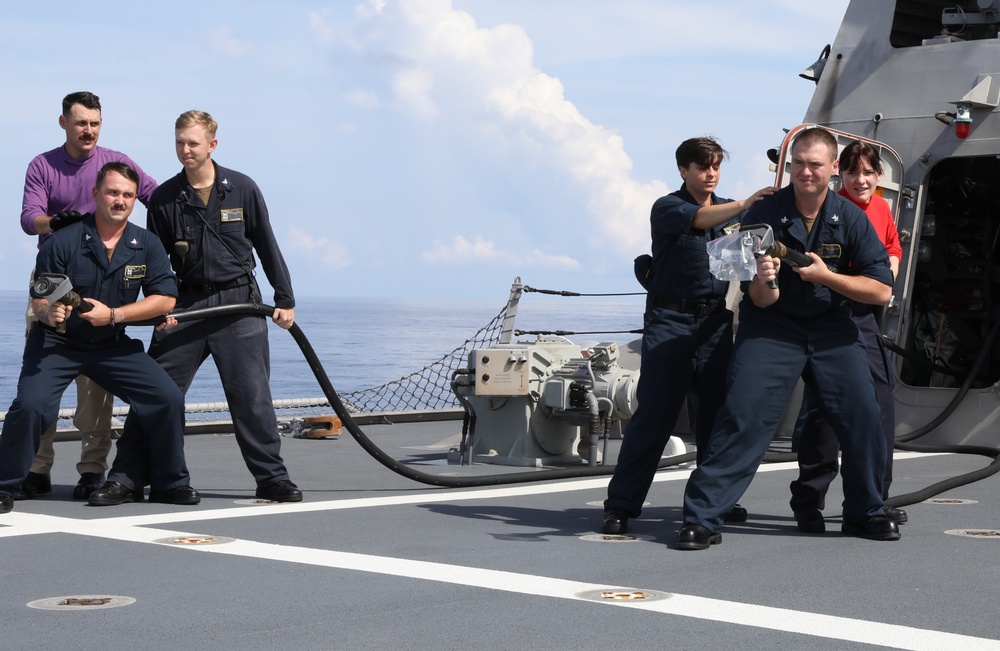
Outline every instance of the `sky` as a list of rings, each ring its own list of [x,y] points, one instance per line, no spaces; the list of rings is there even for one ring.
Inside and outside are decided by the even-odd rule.
[[[637,292],[631,260],[649,249],[649,209],[655,199],[680,187],[673,151],[686,138],[711,134],[731,153],[724,165],[718,194],[739,200],[774,181],[765,152],[802,121],[815,84],[798,76],[834,38],[849,1],[733,0],[694,3],[675,0],[282,0],[127,2],[109,1],[87,5],[67,2],[12,3],[0,25],[0,81],[9,94],[4,113],[8,151],[0,160],[0,203],[9,215],[0,228],[0,289],[22,290],[34,261],[37,242],[18,227],[25,169],[31,158],[66,141],[58,121],[63,95],[85,89],[101,97],[104,121],[99,144],[126,153],[159,182],[181,170],[173,149],[173,120],[189,108],[209,111],[219,123],[216,162],[250,175],[261,188],[298,296],[504,300],[515,277],[531,287],[591,293]],[[138,203],[132,221],[145,225],[145,209]]]

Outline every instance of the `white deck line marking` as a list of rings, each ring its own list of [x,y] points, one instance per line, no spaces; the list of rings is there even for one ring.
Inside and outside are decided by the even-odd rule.
[[[162,524],[205,521],[376,507],[494,499],[558,493],[607,487],[610,475],[595,478],[509,485],[495,488],[459,489],[433,488],[420,492],[378,497],[303,502],[297,503],[269,504],[201,510],[196,507],[183,511],[141,515],[112,516],[89,521],[136,526],[157,526]],[[685,480],[690,476],[691,468],[657,472],[653,482],[663,482]],[[766,463],[759,468],[758,473],[797,469],[797,463]],[[941,456],[949,453],[930,453],[908,452],[896,454],[896,460]],[[45,530],[19,533],[0,526],[0,538],[30,533],[45,533]],[[12,518],[21,513],[16,510],[7,515],[0,515],[0,525],[15,522]],[[106,509],[113,513],[116,507],[86,507]]]
[[[512,593],[597,603],[580,597],[580,593],[602,590],[629,592],[635,590],[659,590],[673,595],[668,599],[657,601],[608,601],[601,604],[632,608],[663,614],[914,651],[969,648],[1000,651],[1000,641],[925,629],[672,593],[668,589],[609,586],[503,571],[405,559],[239,540],[219,546],[167,545],[155,541],[162,538],[203,536],[199,533],[147,528],[143,526],[191,520],[205,520],[311,511],[516,496],[604,487],[608,477],[483,490],[430,492],[414,495],[290,505],[216,509],[198,514],[207,517],[188,518],[189,514],[164,514],[83,520],[15,511],[1,516],[0,538],[57,532],[250,558],[264,559],[438,582]],[[686,479],[689,471],[657,474],[656,481]],[[794,468],[795,464],[769,464],[760,468],[764,472]]]
[[[100,520],[136,526],[215,520],[350,509],[474,500],[484,500],[545,494],[550,494],[607,487],[610,476],[597,478],[511,485],[495,488],[459,489],[433,488],[429,490],[388,496],[277,504],[266,504],[203,510],[196,507],[178,512],[111,517]],[[691,472],[686,470],[657,477],[659,481],[686,480]],[[117,507],[93,507],[112,511]],[[5,516],[0,515],[0,524],[5,524]],[[0,537],[4,533],[0,527]]]
[[[190,547],[204,552],[289,562],[423,580],[529,595],[630,607],[657,613],[739,625],[914,651],[938,651],[948,649],[1000,650],[1000,641],[944,632],[835,616],[671,593],[671,598],[653,602],[623,601],[596,602],[580,597],[580,593],[596,590],[630,591],[654,588],[618,587],[547,577],[432,562],[260,543],[238,539],[234,543],[211,547]]]
[[[672,593],[666,588],[658,590],[672,594],[669,599],[648,602],[634,601],[597,602],[581,597],[581,593],[608,590],[623,592],[658,589],[605,585],[511,572],[381,556],[258,542],[240,539],[218,546],[180,545],[174,546],[154,541],[167,537],[195,537],[203,534],[128,526],[117,522],[73,521],[72,533],[247,558],[262,559],[435,582],[510,593],[628,607],[655,613],[853,642],[911,651],[939,651],[943,649],[971,649],[1000,651],[1000,641],[945,632],[779,608]]]
[[[191,547],[204,552],[289,562],[423,580],[529,595],[630,607],[657,613],[739,625],[818,637],[856,642],[912,651],[938,651],[948,649],[1000,650],[1000,641],[944,632],[792,610],[671,593],[670,599],[646,603],[629,601],[596,602],[579,597],[580,593],[598,590],[608,590],[628,592],[650,588],[619,587],[502,571],[388,557],[277,545],[238,540],[232,543],[215,547]]]

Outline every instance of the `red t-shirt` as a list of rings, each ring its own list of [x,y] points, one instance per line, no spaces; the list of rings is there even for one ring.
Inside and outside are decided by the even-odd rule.
[[[887,201],[875,193],[867,204],[863,204],[854,200],[842,187],[838,193],[850,200],[865,212],[873,226],[880,240],[886,247],[889,257],[902,258],[902,250],[892,213]]]

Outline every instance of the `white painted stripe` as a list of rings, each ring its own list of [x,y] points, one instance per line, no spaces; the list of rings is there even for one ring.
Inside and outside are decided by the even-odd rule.
[[[116,522],[123,525],[140,526],[153,526],[170,523],[194,522],[284,514],[292,514],[378,507],[497,499],[605,488],[611,477],[604,477],[509,485],[495,488],[467,489],[430,488],[422,492],[376,497],[335,500],[233,507],[218,509],[200,509],[196,507],[175,512],[140,515],[114,516],[115,507],[97,507],[108,511],[110,517],[90,522]],[[685,480],[690,476],[692,468],[659,471],[654,477],[654,482],[667,482]],[[759,468],[758,473],[797,469],[797,463],[766,463]],[[896,460],[939,456],[945,453],[926,453],[908,452],[896,454]],[[0,515],[0,525],[15,521],[20,512],[16,510],[9,515]],[[0,526],[0,537],[19,535]]]
[[[274,505],[82,520],[14,511],[0,517],[0,537],[43,534],[57,532],[250,558],[263,559],[436,582],[512,593],[612,605],[663,614],[915,651],[937,651],[941,649],[965,649],[1000,650],[1000,641],[890,624],[672,593],[669,599],[655,601],[619,600],[597,602],[581,597],[581,593],[609,590],[619,592],[650,590],[669,593],[669,588],[611,586],[503,571],[405,559],[239,540],[223,545],[165,545],[156,541],[165,538],[202,536],[207,534],[145,527],[164,523],[410,504],[489,499],[602,488],[609,478],[602,478],[464,491],[435,490],[417,494],[288,505]],[[687,478],[690,470],[658,473],[655,481],[673,481]],[[795,464],[768,464],[760,469],[761,473],[794,468]]]
[[[503,571],[397,558],[237,540],[228,544],[216,546],[180,546],[185,549],[225,555],[271,560],[451,584],[523,595],[581,601],[639,609],[664,615],[679,616],[817,637],[916,651],[932,651],[970,649],[981,651],[1000,651],[1000,641],[945,632],[779,608],[672,593],[669,599],[645,602],[635,600],[598,602],[580,597],[581,593],[596,591],[632,592],[638,590],[670,590],[603,585]],[[162,530],[154,533],[162,538]],[[170,535],[194,535],[179,533]]]
[[[582,601],[633,608],[656,613],[825,638],[917,651],[934,651],[958,649],[1000,650],[1000,641],[912,627],[673,593],[667,588],[612,586],[504,571],[398,558],[241,540],[217,546],[193,545],[165,545],[156,541],[164,538],[201,536],[206,534],[127,526],[115,521],[67,521],[63,524],[76,523],[68,533],[172,547],[178,549],[331,568],[494,590],[515,594]],[[670,593],[670,599],[645,602],[635,600],[598,602],[580,597],[581,593],[605,590],[620,592],[647,590]]]

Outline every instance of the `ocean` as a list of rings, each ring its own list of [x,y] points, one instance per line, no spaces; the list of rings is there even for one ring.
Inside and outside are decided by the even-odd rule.
[[[472,301],[314,297],[297,297],[296,322],[311,344],[336,390],[341,394],[378,386],[420,370],[460,346],[501,312],[509,295],[509,288],[499,288],[495,300]],[[515,328],[528,331],[553,330],[592,334],[566,334],[573,342],[615,341],[624,344],[640,337],[627,331],[642,329],[643,297],[566,297],[527,293],[521,297]],[[292,336],[270,322],[271,390],[275,399],[320,397],[323,393]],[[0,322],[0,411],[5,411],[15,396],[23,351],[26,293],[0,290],[0,303],[8,317]],[[224,401],[221,384],[212,361],[206,359],[186,397],[186,403]],[[130,326],[127,334],[148,344],[152,328]],[[62,408],[75,408],[75,384],[63,396]]]

